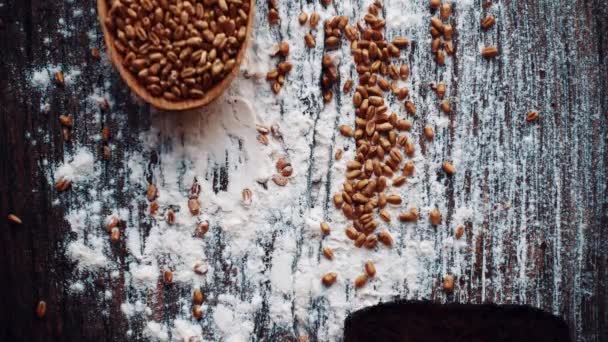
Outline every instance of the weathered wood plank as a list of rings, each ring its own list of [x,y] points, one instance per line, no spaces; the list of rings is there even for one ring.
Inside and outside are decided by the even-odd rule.
[[[387,297],[427,298],[437,301],[528,303],[566,318],[576,341],[603,341],[608,335],[607,257],[608,225],[607,152],[608,120],[608,41],[606,37],[608,10],[602,1],[533,1],[505,0],[484,11],[480,0],[455,2],[454,9],[457,54],[439,69],[429,54],[428,15],[425,1],[407,2],[387,0],[383,13],[388,21],[404,21],[389,28],[388,35],[406,34],[414,41],[401,60],[409,62],[412,71],[410,91],[420,113],[415,117],[414,135],[418,138],[427,122],[436,126],[437,138],[432,142],[417,139],[423,158],[418,171],[421,181],[403,191],[417,193],[420,207],[438,206],[448,222],[437,230],[423,220],[416,226],[396,225],[397,257],[406,260],[409,240],[430,240],[437,253],[428,267],[429,277],[415,290],[405,281],[388,286],[396,292],[377,295],[386,301]],[[144,320],[126,320],[120,308],[125,299],[144,298],[154,304],[153,319],[167,324],[180,315],[179,299],[188,297],[188,288],[158,286],[157,290],[143,294],[132,290],[126,277],[132,258],[123,244],[110,250],[122,269],[117,279],[107,274],[79,274],[93,284],[76,296],[69,289],[75,265],[63,254],[70,229],[63,216],[93,196],[67,193],[58,207],[52,203],[57,197],[48,182],[49,167],[84,145],[99,153],[96,136],[105,125],[121,136],[96,186],[97,192],[114,189],[111,202],[129,206],[135,188],[124,173],[127,159],[137,152],[149,159],[167,152],[169,141],[150,151],[140,143],[140,134],[163,126],[152,121],[149,107],[136,103],[111,68],[92,59],[88,48],[102,44],[92,0],[66,1],[7,1],[0,8],[0,60],[4,61],[0,73],[0,215],[15,212],[25,219],[19,228],[2,220],[0,258],[6,278],[0,284],[0,340],[125,340],[129,330],[133,339],[143,339]],[[272,340],[302,334],[321,340],[334,338],[335,303],[323,296],[312,295],[303,302],[293,287],[286,294],[274,288],[270,278],[278,259],[292,258],[294,275],[312,261],[319,265],[321,241],[310,241],[302,220],[269,207],[269,221],[255,242],[262,252],[226,257],[230,231],[217,225],[205,243],[211,262],[225,273],[217,273],[203,290],[214,298],[221,294],[232,294],[247,302],[259,297],[262,303],[252,316],[254,340]],[[293,53],[293,87],[287,87],[263,116],[264,120],[277,119],[288,126],[296,113],[304,113],[313,125],[299,138],[308,143],[305,181],[292,210],[306,216],[312,208],[321,208],[323,219],[340,220],[330,198],[342,179],[332,159],[335,148],[354,145],[337,134],[337,125],[354,119],[349,96],[336,91],[333,103],[323,106],[319,89],[322,49],[318,32],[318,49],[303,50],[303,32],[294,22],[301,9],[358,18],[364,8],[364,1],[339,1],[325,8],[316,0],[281,4],[281,24],[270,28],[265,21],[269,5],[259,0],[255,35],[301,47]],[[82,70],[78,87],[36,89],[28,78],[47,63]],[[236,165],[210,166],[205,181],[216,193],[226,191]],[[437,100],[427,84],[444,79],[454,110],[446,122],[438,113]],[[145,239],[154,223],[145,217],[145,202],[131,208],[132,221]],[[73,113],[76,123],[72,143],[63,144],[57,113]],[[347,43],[342,42],[339,86],[355,74]],[[273,319],[271,297],[281,295],[292,305],[292,317]],[[456,295],[446,297],[439,289],[441,278],[447,271],[460,274]],[[113,100],[112,110],[106,111],[86,99],[98,86]],[[464,249],[445,247],[459,223],[466,224]],[[490,63],[479,56],[478,48],[485,44],[498,44],[502,55]],[[443,159],[456,159],[459,173],[448,180],[436,167]],[[486,11],[497,15],[497,26],[486,34],[479,30],[479,20]],[[41,297],[50,305],[47,319],[36,321],[32,309]],[[161,161],[149,165],[148,177],[165,181],[162,171],[168,166]],[[201,321],[206,339],[220,338],[211,317]],[[540,123],[528,124],[522,118],[532,107],[541,111]],[[261,275],[249,276],[247,262],[262,258]],[[350,287],[345,288],[344,301],[360,303],[361,297]],[[255,93],[260,99],[273,97],[265,83]],[[263,54],[267,43],[252,47],[253,53]],[[41,113],[40,104],[49,103],[52,112]],[[300,153],[288,143],[283,147],[286,153]],[[299,98],[297,105],[285,100],[284,95]],[[323,127],[334,127],[331,137],[326,136]],[[292,249],[284,247],[289,240],[297,241]],[[112,299],[102,297],[105,290],[112,291]],[[73,9],[84,9],[81,15],[73,16]],[[392,99],[390,107],[403,111]],[[306,317],[295,312],[303,307]],[[290,251],[287,256],[275,251]]]

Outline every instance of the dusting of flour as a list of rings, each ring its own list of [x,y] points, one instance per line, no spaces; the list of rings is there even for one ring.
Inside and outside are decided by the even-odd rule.
[[[177,115],[153,111],[150,128],[140,135],[138,148],[129,150],[123,161],[123,168],[109,180],[111,185],[120,179],[123,189],[104,188],[103,163],[88,147],[79,147],[49,174],[50,183],[62,178],[71,180],[78,197],[72,199],[65,217],[74,234],[67,241],[66,253],[77,265],[72,292],[80,292],[91,284],[90,273],[109,273],[112,277],[125,279],[121,310],[126,319],[144,321],[142,331],[128,331],[151,340],[166,341],[188,341],[192,338],[203,339],[203,327],[212,327],[211,340],[244,341],[253,337],[257,314],[263,311],[275,325],[287,327],[299,335],[316,334],[321,341],[341,338],[343,322],[350,311],[396,298],[429,298],[436,285],[437,270],[432,268],[440,254],[434,237],[395,221],[386,225],[397,241],[393,249],[379,246],[377,250],[357,249],[342,231],[349,224],[341,212],[329,206],[325,188],[331,193],[340,190],[347,161],[353,158],[354,143],[336,134],[336,124],[353,123],[352,113],[339,113],[333,103],[321,108],[303,106],[303,101],[319,97],[318,90],[309,84],[321,74],[318,60],[296,67],[295,71],[311,77],[288,82],[278,97],[272,96],[263,77],[275,62],[267,56],[274,44],[269,32],[260,29],[239,76],[223,96],[207,107]],[[421,179],[440,167],[440,163],[428,161],[419,153],[412,159],[419,171],[401,191],[406,201],[403,207],[387,208],[394,218],[406,206],[419,206],[423,218],[436,204],[431,199],[442,197],[446,187],[444,182],[437,180],[429,191],[418,186]],[[160,275],[168,268],[174,273],[173,283],[188,293],[177,300],[178,313],[175,319],[159,319],[157,301],[152,293],[158,291]],[[128,255],[124,263],[117,259],[104,226],[113,216],[123,221],[122,238]],[[388,14],[391,27],[425,25],[429,13],[412,5],[408,16]],[[286,187],[278,187],[269,179],[276,172],[274,164],[279,156],[288,156],[295,171]],[[368,259],[375,263],[378,273],[365,288],[355,291],[351,285]],[[200,322],[191,319],[191,290],[197,287],[205,289],[204,319]],[[149,216],[144,193],[149,180],[158,186],[161,215]],[[201,186],[201,214],[193,217],[187,207],[188,190],[195,178]],[[48,85],[58,66],[51,66],[32,72],[31,84],[42,89]],[[267,147],[257,141],[256,124],[280,126],[281,136],[271,136]],[[323,287],[319,278],[328,271],[338,271],[338,282],[330,288]],[[193,237],[194,228],[202,221],[208,221],[211,229],[204,238]],[[86,97],[88,102],[113,101],[101,88]],[[241,191],[246,188],[253,190],[252,206],[242,206]],[[309,52],[294,42],[290,54],[301,60]],[[321,256],[321,246],[329,246],[335,251],[335,260],[329,261]],[[318,227],[321,221],[330,222],[333,233],[323,238]],[[471,220],[471,210],[463,207],[456,211],[456,220]],[[168,225],[161,212],[169,208],[176,212],[175,224]],[[229,291],[217,292],[218,281],[233,281]],[[340,162],[332,159],[337,147],[348,148]],[[442,129],[450,122],[444,117],[430,118]],[[202,275],[192,271],[196,263],[205,265],[207,273]],[[113,196],[122,191],[128,194],[126,200],[116,201]],[[76,80],[80,72],[76,68],[66,79]],[[284,23],[294,30],[303,30],[295,23]],[[443,248],[451,248],[454,242],[446,238]],[[110,299],[116,295],[107,290],[101,296]],[[347,49],[336,53],[336,58],[347,55]],[[156,155],[157,163],[150,163],[152,153]],[[331,13],[321,11],[323,18]]]

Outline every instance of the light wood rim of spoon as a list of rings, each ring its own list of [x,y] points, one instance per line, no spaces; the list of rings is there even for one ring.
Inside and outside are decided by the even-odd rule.
[[[111,62],[118,70],[122,78],[133,91],[148,103],[159,109],[169,111],[182,111],[197,108],[207,105],[220,96],[223,91],[228,88],[234,77],[238,74],[241,62],[244,58],[250,38],[252,28],[254,20],[254,0],[250,0],[250,9],[247,22],[246,37],[236,57],[235,65],[228,75],[219,83],[206,92],[203,98],[197,99],[191,99],[176,101],[169,101],[161,97],[154,96],[143,86],[138,81],[135,75],[125,68],[123,64],[123,58],[115,49],[113,44],[114,38],[112,34],[106,29],[105,20],[108,11],[107,0],[97,0],[98,13],[104,35],[104,39]]]

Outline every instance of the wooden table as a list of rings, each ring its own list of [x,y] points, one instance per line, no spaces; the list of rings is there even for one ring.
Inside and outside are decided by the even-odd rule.
[[[393,10],[386,20],[399,18],[394,8],[402,9],[405,20],[395,29],[414,40],[406,58],[411,65],[413,84],[411,91],[419,102],[414,131],[421,132],[425,117],[434,109],[428,82],[445,79],[455,108],[438,142],[444,147],[436,151],[420,142],[424,156],[438,161],[450,157],[455,145],[463,151],[458,177],[447,183],[445,197],[431,199],[445,203],[448,222],[460,205],[474,208],[476,219],[466,224],[466,241],[470,249],[465,258],[457,297],[446,298],[441,292],[433,290],[430,300],[471,302],[528,303],[564,317],[569,324],[574,341],[608,341],[608,245],[608,149],[608,6],[600,0],[503,0],[486,11],[478,0],[456,2],[455,6],[457,54],[445,67],[438,69],[429,52],[428,15],[420,25],[409,13],[429,13],[424,0],[406,1],[389,0],[384,4]],[[103,175],[110,178],[126,162],[123,157],[138,147],[138,136],[150,127],[150,108],[133,101],[117,73],[101,66],[89,53],[90,47],[103,47],[92,0],[59,1],[7,0],[0,3],[0,204],[1,226],[0,341],[98,340],[127,340],[126,330],[132,329],[135,337],[141,337],[142,326],[136,322],[129,326],[120,311],[121,293],[101,305],[96,295],[106,287],[103,277],[77,297],[68,294],[68,280],[75,266],[62,252],[70,229],[63,217],[65,209],[51,205],[57,194],[47,180],[45,161],[56,163],[79,146],[99,147],[93,136],[104,126],[123,132]],[[270,27],[271,36],[302,45],[302,33],[289,29],[289,20],[294,20],[302,8],[360,17],[362,2],[337,2],[325,9],[318,1],[301,1],[281,4],[282,25]],[[81,66],[80,87],[36,89],[28,78],[35,69],[48,64]],[[258,340],[277,340],[305,332],[314,340],[315,332],[275,326],[263,309],[256,313],[254,332]],[[59,113],[73,113],[77,123],[72,142],[64,143],[57,117]],[[84,99],[98,86],[107,89],[115,104],[108,111]],[[324,108],[319,97],[304,100],[302,106],[316,122]],[[478,49],[485,44],[497,44],[502,54],[490,63],[479,56]],[[497,16],[497,26],[486,34],[479,30],[479,19],[488,10]],[[443,268],[453,266],[453,255],[439,257],[432,271],[439,283]],[[267,3],[258,1],[256,31],[266,30]],[[320,64],[321,47],[293,63]],[[49,305],[46,319],[35,318],[34,307],[42,297]],[[524,116],[532,108],[542,113],[537,123],[525,123]],[[10,224],[5,218],[11,212],[23,218],[23,225]],[[246,291],[219,283],[216,291]],[[431,172],[419,187],[429,187],[436,174]],[[126,200],[132,194],[116,191],[116,201]],[[450,232],[436,233],[436,242],[449,236]],[[181,295],[178,288],[167,294],[170,299]],[[272,96],[268,87],[259,90],[261,96]],[[320,151],[312,145],[310,162]],[[338,105],[347,102],[350,98],[337,96]],[[50,104],[49,112],[40,109],[42,103]],[[108,311],[109,315],[99,315],[100,309]],[[335,125],[334,121],[316,123]]]

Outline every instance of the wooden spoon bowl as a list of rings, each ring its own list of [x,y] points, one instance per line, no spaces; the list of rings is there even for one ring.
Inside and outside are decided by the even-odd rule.
[[[122,78],[133,91],[148,103],[159,109],[169,111],[182,111],[205,106],[220,96],[223,91],[228,88],[231,82],[238,73],[240,65],[246,53],[247,46],[249,42],[254,19],[254,0],[249,0],[250,4],[250,8],[247,21],[246,36],[235,58],[235,64],[231,71],[218,83],[205,92],[203,97],[195,99],[182,99],[175,101],[170,101],[162,97],[156,96],[149,92],[138,80],[136,76],[124,66],[123,57],[114,47],[114,37],[113,33],[109,31],[105,24],[105,20],[108,15],[108,7],[107,0],[97,0],[97,8],[104,36],[104,40],[111,60],[114,65],[118,70]]]

